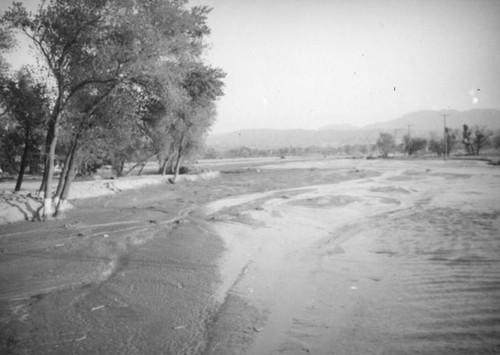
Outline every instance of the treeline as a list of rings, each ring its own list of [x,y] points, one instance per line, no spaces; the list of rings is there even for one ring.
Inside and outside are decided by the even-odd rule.
[[[44,174],[40,192],[44,199],[43,218],[56,214],[68,196],[71,182],[77,173],[85,174],[104,164],[111,164],[118,175],[125,174],[125,163],[134,162],[138,165],[152,158],[159,159],[161,173],[172,172],[177,176],[183,159],[197,150],[215,119],[215,103],[223,94],[223,80],[225,73],[204,63],[203,58],[210,29],[207,24],[208,7],[188,7],[187,0],[48,0],[42,3],[35,14],[28,13],[23,4],[15,2],[2,16],[0,22],[0,116],[0,168],[18,175],[16,190],[20,189],[25,171]],[[15,47],[15,33],[21,33],[36,51],[40,59],[38,67],[22,68],[14,74],[10,70],[3,54]],[[59,162],[62,168],[55,194],[52,188],[55,162]]]
[[[494,132],[484,127],[475,126],[471,128],[464,123],[462,130],[446,128],[441,138],[435,134],[431,134],[430,138],[414,137],[407,135],[403,137],[403,143],[396,144],[394,136],[389,133],[380,133],[379,137],[376,144],[376,148],[381,156],[386,157],[390,154],[403,154],[411,156],[417,153],[433,153],[439,156],[447,156],[456,151],[460,150],[462,154],[473,155],[479,155],[483,149],[488,148],[500,149],[500,131]]]
[[[223,152],[215,150],[214,148],[207,149],[200,157],[204,159],[231,158],[242,157],[242,158],[261,157],[301,156],[320,155],[363,155],[370,154],[376,148],[374,144],[368,144],[364,145],[360,144],[355,145],[333,146],[324,146],[296,147],[292,146],[275,149],[255,149],[244,146],[237,148],[233,148]]]
[[[244,146],[223,151],[218,151],[213,148],[208,149],[199,157],[205,159],[230,158],[275,157],[320,155],[327,156],[351,156],[384,157],[391,155],[403,155],[412,156],[416,154],[432,154],[438,156],[448,156],[453,153],[477,155],[486,148],[500,149],[500,131],[494,132],[483,127],[469,127],[464,125],[463,130],[453,129],[446,129],[446,136],[439,137],[433,133],[428,138],[405,136],[397,145],[394,135],[381,132],[375,144],[359,144],[336,146],[286,147],[275,149],[257,149]]]

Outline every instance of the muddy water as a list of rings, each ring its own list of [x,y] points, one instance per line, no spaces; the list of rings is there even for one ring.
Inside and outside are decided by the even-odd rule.
[[[223,285],[226,301],[213,328],[209,353],[238,354],[485,354],[500,353],[500,174],[497,168],[477,165],[465,166],[459,162],[421,163],[389,170],[379,177],[343,182],[338,184],[312,186],[306,190],[281,190],[270,194],[229,200],[224,209],[224,199],[206,208],[218,221],[215,228],[231,250],[221,262],[226,281]],[[237,313],[245,320],[234,322]]]
[[[208,231],[193,213],[196,206],[184,200],[195,197],[196,188],[184,186],[192,191],[190,195],[177,188],[161,187],[144,189],[100,201],[90,201],[65,219],[48,222],[1,226],[0,233],[0,354],[199,354],[203,352],[207,323],[216,305],[212,295],[218,272],[216,262],[222,247],[220,239]]]

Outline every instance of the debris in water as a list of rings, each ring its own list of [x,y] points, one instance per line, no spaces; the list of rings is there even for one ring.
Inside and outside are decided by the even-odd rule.
[[[62,244],[56,244],[55,247],[59,247],[64,246],[64,243],[60,243]]]
[[[256,332],[261,332],[265,329],[262,327],[255,327],[254,325],[253,330]]]
[[[104,239],[105,238],[108,238],[110,236],[107,234],[103,234]]]
[[[218,341],[216,345],[212,348],[212,352],[215,352],[216,349],[220,344],[222,342]]]
[[[74,340],[77,342],[81,341],[87,338],[87,335],[85,335],[80,338]]]
[[[184,325],[182,326],[177,326],[172,329],[176,330],[184,329],[187,327]]]
[[[101,309],[105,307],[105,305],[101,305],[96,307],[91,308],[91,311],[95,311]]]

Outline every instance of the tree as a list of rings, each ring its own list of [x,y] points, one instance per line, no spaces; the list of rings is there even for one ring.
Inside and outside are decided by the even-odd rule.
[[[409,135],[405,135],[403,139],[404,148],[406,153],[410,156],[419,151],[427,147],[427,140],[423,138],[415,137],[413,137],[409,139]]]
[[[428,147],[429,151],[430,151],[437,154],[437,156],[441,156],[445,153],[444,140],[442,139],[437,138],[436,134],[432,133],[428,143]]]
[[[10,30],[4,26],[0,22],[0,85],[2,80],[5,78],[9,68],[9,66],[3,55],[5,53],[11,50],[15,45],[15,40]]]
[[[49,101],[45,86],[40,83],[36,83],[31,73],[26,67],[16,73],[15,79],[11,79],[6,82],[1,93],[5,107],[6,114],[10,117],[11,123],[7,128],[7,136],[10,136],[10,144],[14,143],[13,148],[23,146],[19,166],[13,167],[18,173],[18,179],[15,187],[15,191],[20,191],[26,167],[33,159],[34,154],[42,144],[42,136],[45,131],[45,127],[48,111]],[[15,151],[9,154],[12,158],[12,154],[16,155]]]
[[[469,128],[465,123],[463,126],[463,138],[462,142],[464,145],[468,154],[474,155],[478,155],[482,149],[490,144],[490,138],[493,134],[493,132],[488,130],[484,127],[474,126],[473,128]]]
[[[481,127],[475,126],[473,129],[472,139],[472,143],[474,147],[475,154],[478,155],[481,150],[489,145],[490,141],[490,138],[493,134],[493,132],[486,130],[486,128],[485,127]]]
[[[467,124],[464,124],[463,126],[462,141],[468,154],[474,155],[476,154],[472,140],[472,132],[469,128]]]
[[[447,148],[448,155],[454,150],[458,141],[458,138],[460,133],[458,129],[451,130],[450,128],[446,128]]]
[[[381,153],[384,158],[387,158],[389,153],[393,152],[395,148],[395,142],[394,138],[391,134],[387,133],[380,133],[376,143],[377,148]]]
[[[3,16],[2,23],[21,30],[32,42],[44,58],[54,83],[54,99],[49,118],[46,140],[46,161],[42,188],[44,192],[44,218],[52,216],[52,179],[56,147],[61,127],[67,127],[75,132],[68,136],[65,170],[60,179],[68,180],[69,164],[75,161],[77,152],[89,152],[81,137],[93,137],[92,140],[112,144],[112,155],[121,160],[120,167],[132,154],[134,147],[129,142],[139,143],[142,148],[155,150],[158,142],[153,142],[140,128],[150,112],[148,107],[140,102],[137,98],[147,95],[160,103],[168,124],[175,117],[190,117],[194,111],[186,110],[184,103],[187,99],[171,105],[169,89],[175,87],[177,92],[186,91],[181,83],[190,71],[190,63],[197,63],[205,47],[204,38],[211,32],[205,21],[210,10],[206,7],[186,8],[187,0],[152,0],[145,2],[130,0],[50,0],[44,2],[35,15],[31,16],[21,4],[15,3]],[[122,101],[128,100],[133,107],[132,112],[124,122],[118,120],[116,114],[102,108],[105,104],[110,105],[110,98]],[[173,138],[167,129],[160,142],[168,147]],[[117,137],[129,146],[120,145]],[[112,128],[108,127],[109,122],[116,122]],[[104,113],[112,115],[111,119],[106,118]],[[189,97],[188,93],[182,93],[182,97]],[[58,189],[56,199],[63,190]],[[134,137],[130,142],[126,137]],[[162,124],[166,128],[172,125]]]
[[[459,130],[453,130],[446,128],[447,147],[445,149],[444,138],[439,138],[433,133],[428,143],[428,147],[429,151],[435,153],[439,156],[442,156],[446,151],[449,155],[454,149],[458,140]]]
[[[1,23],[21,30],[38,50],[42,56],[54,82],[55,98],[48,121],[46,138],[44,179],[41,187],[44,196],[43,217],[48,218],[52,216],[53,209],[52,202],[52,182],[54,167],[55,152],[59,131],[59,126],[64,110],[72,97],[81,90],[92,84],[107,83],[110,78],[100,76],[95,78],[93,71],[87,74],[88,66],[84,65],[97,55],[91,41],[98,37],[103,29],[102,24],[103,13],[107,10],[105,0],[49,0],[40,6],[38,12],[34,15],[29,14],[21,3],[14,3],[4,15]]]
[[[500,149],[500,131],[497,131],[495,135],[493,136],[492,141],[493,147],[496,149]]]
[[[196,62],[190,64],[187,69],[185,77],[181,84],[187,94],[187,101],[178,114],[178,119],[173,127],[177,137],[176,159],[173,182],[178,176],[182,160],[186,154],[191,153],[201,146],[204,136],[213,123],[216,115],[215,105],[215,101],[223,95],[223,84],[222,80],[225,76],[225,73],[218,69],[203,65],[202,63]]]

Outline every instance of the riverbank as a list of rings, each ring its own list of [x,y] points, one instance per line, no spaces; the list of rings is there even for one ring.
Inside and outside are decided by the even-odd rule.
[[[0,224],[12,223],[22,221],[31,221],[36,218],[39,210],[43,206],[43,201],[38,196],[38,191],[41,181],[39,177],[28,177],[23,183],[22,190],[18,192],[14,192],[15,182],[13,179],[8,180],[6,179],[0,182]],[[75,200],[87,199],[112,195],[117,193],[159,184],[167,184],[173,175],[167,175],[163,176],[159,175],[147,174],[149,175],[133,176],[121,178],[109,179],[97,178],[85,181],[73,181],[68,199],[70,203],[67,208],[71,208]],[[198,174],[184,175],[179,176],[178,181],[193,181],[217,178],[220,174],[216,171],[205,171]]]

